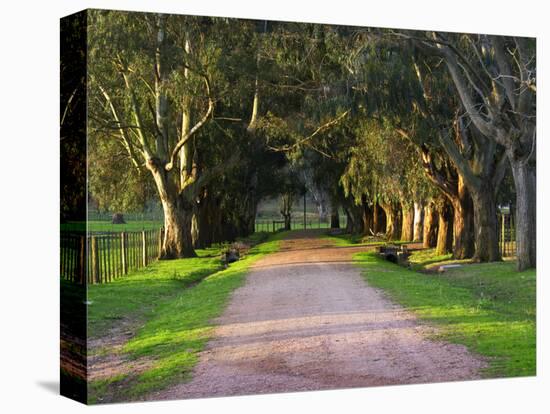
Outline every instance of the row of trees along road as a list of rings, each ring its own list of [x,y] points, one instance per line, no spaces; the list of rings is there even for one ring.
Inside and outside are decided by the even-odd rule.
[[[535,186],[536,182],[536,69],[534,39],[480,35],[384,30],[353,27],[102,11],[92,11],[89,20],[89,117],[90,147],[92,196],[102,205],[130,206],[156,194],[164,210],[166,232],[161,258],[193,257],[195,248],[253,233],[257,205],[262,198],[281,194],[285,201],[305,187],[318,199],[330,200],[332,226],[338,226],[338,208],[347,214],[347,231],[364,234],[385,233],[390,239],[419,240],[443,253],[451,251],[456,258],[473,258],[479,261],[499,261],[497,203],[511,200],[516,207],[518,270],[536,266]]]

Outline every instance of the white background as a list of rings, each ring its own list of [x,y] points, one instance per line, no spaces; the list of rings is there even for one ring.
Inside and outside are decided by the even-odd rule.
[[[548,124],[548,93],[544,87],[548,71],[548,54],[542,49],[548,45],[548,13],[544,10],[543,1],[431,1],[314,1],[309,5],[297,0],[222,1],[205,0],[109,1],[61,0],[36,2],[13,0],[3,2],[0,18],[0,200],[0,381],[0,410],[5,413],[34,412],[79,413],[86,409],[108,413],[195,412],[336,412],[345,410],[369,412],[476,413],[541,412],[550,406],[547,395],[550,389],[548,358],[548,305],[550,297],[546,280],[550,245],[542,239],[548,229],[547,208],[549,200],[540,184],[548,181],[550,168],[542,162],[548,158],[548,146],[541,137]],[[87,7],[173,12],[192,14],[350,24],[369,26],[447,30],[538,36],[538,184],[538,244],[539,248],[538,285],[538,374],[537,378],[489,380],[461,383],[434,384],[187,401],[124,404],[88,408],[57,395],[58,371],[58,187],[59,169],[58,164],[59,18]]]

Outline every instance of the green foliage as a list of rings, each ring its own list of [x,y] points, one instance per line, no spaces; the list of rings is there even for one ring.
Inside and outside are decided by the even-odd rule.
[[[473,351],[487,358],[489,366],[484,373],[489,377],[531,376],[536,374],[536,277],[534,271],[516,272],[512,262],[467,265],[438,274],[418,273],[388,262],[380,258],[374,253],[361,253],[354,257],[363,270],[363,274],[368,283],[387,292],[392,299],[404,306],[413,310],[420,318],[436,325],[440,329],[436,338],[465,345]],[[429,262],[424,256],[420,261]]]
[[[88,188],[99,210],[113,212],[122,212],[143,211],[146,207],[148,201],[154,199],[156,192],[153,181],[147,172],[134,166],[126,154],[120,150],[120,143],[114,140],[112,136],[99,132],[89,135],[88,156],[89,162],[92,167],[89,171],[89,184]]]
[[[375,201],[380,200],[385,202],[400,201],[411,202],[416,199],[424,199],[429,191],[429,185],[424,175],[416,149],[410,142],[398,134],[390,123],[366,118],[358,122],[355,130],[357,139],[350,151],[350,158],[341,179],[346,195],[352,196],[357,204],[361,203],[361,198],[366,195],[369,200]]]

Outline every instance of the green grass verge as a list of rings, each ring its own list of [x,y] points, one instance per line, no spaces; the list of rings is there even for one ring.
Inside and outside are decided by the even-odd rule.
[[[373,246],[387,244],[398,245],[411,243],[412,242],[398,241],[394,241],[388,242],[384,240],[370,240],[363,235],[359,234],[351,234],[347,233],[337,234],[329,234],[328,232],[326,238],[332,242],[336,246],[342,247],[349,246]]]
[[[447,263],[452,260],[452,254],[437,255],[434,248],[430,248],[413,252],[409,258],[409,262],[412,270],[423,270],[431,266],[435,266],[441,263]],[[452,263],[459,262],[461,261],[453,261]],[[470,260],[465,260],[462,262],[467,262]]]
[[[378,257],[374,252],[355,254],[355,260],[363,270],[363,274],[370,285],[384,290],[396,302],[413,311],[421,318],[439,327],[441,332],[437,338],[444,340],[465,345],[473,351],[488,358],[489,366],[483,373],[488,377],[532,376],[536,374],[536,276],[534,270],[517,273],[512,262],[503,262],[483,264],[468,264],[441,274],[416,272],[388,262]],[[429,253],[417,253],[417,263],[430,262]]]
[[[220,260],[220,247],[207,249],[197,250],[198,258],[164,261],[157,261],[146,267],[133,272],[110,283],[88,286],[88,301],[92,302],[88,309],[88,337],[93,338],[102,336],[111,328],[124,319],[148,318],[152,314],[153,308],[164,301],[171,299],[187,287],[222,268]]]
[[[123,352],[129,359],[146,358],[151,361],[148,368],[136,375],[121,375],[105,380],[90,383],[91,402],[101,402],[104,396],[116,388],[116,401],[134,399],[147,393],[190,378],[191,370],[197,362],[197,353],[201,351],[210,337],[214,326],[212,321],[223,312],[232,291],[242,285],[251,264],[265,255],[278,250],[279,242],[285,233],[277,233],[264,242],[253,247],[245,258],[224,269],[219,268],[219,251],[212,249],[199,252],[200,258],[168,261],[161,261],[125,279],[106,285],[90,286],[89,299],[94,301],[90,308],[89,328],[93,336],[105,333],[108,326],[113,326],[113,317],[138,317],[145,321],[135,334],[123,347]],[[253,236],[258,239],[266,237],[258,234]]]

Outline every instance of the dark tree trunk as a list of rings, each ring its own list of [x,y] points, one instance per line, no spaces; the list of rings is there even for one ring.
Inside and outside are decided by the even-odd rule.
[[[413,241],[418,242],[422,241],[423,233],[423,229],[424,211],[423,204],[415,201],[414,206],[414,221],[413,228],[414,226],[413,237]]]
[[[375,230],[376,234],[385,233],[386,227],[386,217],[384,209],[382,208],[378,202],[375,205],[375,212],[377,221],[375,224]]]
[[[399,207],[392,203],[383,204],[382,207],[386,215],[386,238],[390,240],[399,240],[400,236],[400,229]]]
[[[215,231],[220,227],[218,218],[219,212],[215,207],[213,200],[208,195],[202,198],[196,212],[197,228],[198,236],[194,244],[195,248],[205,248],[210,246],[215,242],[221,240],[216,240],[216,236]]]
[[[283,215],[284,221],[284,230],[289,231],[287,230],[291,230],[291,214],[285,214]]]
[[[453,210],[449,201],[446,198],[440,205],[438,209],[438,231],[436,251],[436,255],[443,255],[452,252],[453,236]]]
[[[345,232],[348,233],[353,233],[353,218],[349,210],[346,206],[343,206],[343,209],[346,216],[346,225]]]
[[[331,205],[330,224],[330,228],[333,229],[338,229],[340,228],[340,224],[338,206]]]
[[[461,176],[458,176],[458,196],[452,200],[454,212],[453,222],[454,230],[453,257],[456,259],[464,259],[473,257],[475,251],[474,234],[474,216],[473,203],[469,192],[467,189]]]
[[[402,216],[401,237],[401,241],[413,241],[414,223],[414,212],[413,208],[410,204],[406,203],[402,203]]]
[[[474,260],[480,262],[490,262],[500,260],[500,254],[498,244],[498,223],[496,211],[496,202],[492,188],[488,188],[485,184],[479,192],[472,193],[474,212],[475,244],[475,249]]]
[[[209,231],[211,235],[211,243],[218,243],[223,241],[223,226],[222,213],[220,205],[220,200],[218,199],[211,200],[210,227]]]
[[[199,223],[199,214],[200,214],[198,209],[195,209],[195,211],[191,216],[191,232],[192,244],[195,249],[198,248],[202,248],[201,241]]]
[[[436,209],[432,202],[425,207],[424,213],[423,234],[423,248],[432,248],[437,246],[438,224],[438,218]]]
[[[380,212],[381,208],[379,206],[378,202],[373,203],[373,231],[375,235],[380,232],[381,220],[380,216]]]
[[[514,161],[509,157],[515,185],[516,193],[516,238],[517,260],[517,269],[520,271],[530,268],[536,268],[536,169],[534,165],[520,161]]]
[[[352,220],[351,233],[356,234],[364,234],[364,222],[365,216],[364,211],[362,206],[356,206],[352,200],[348,209]]]

